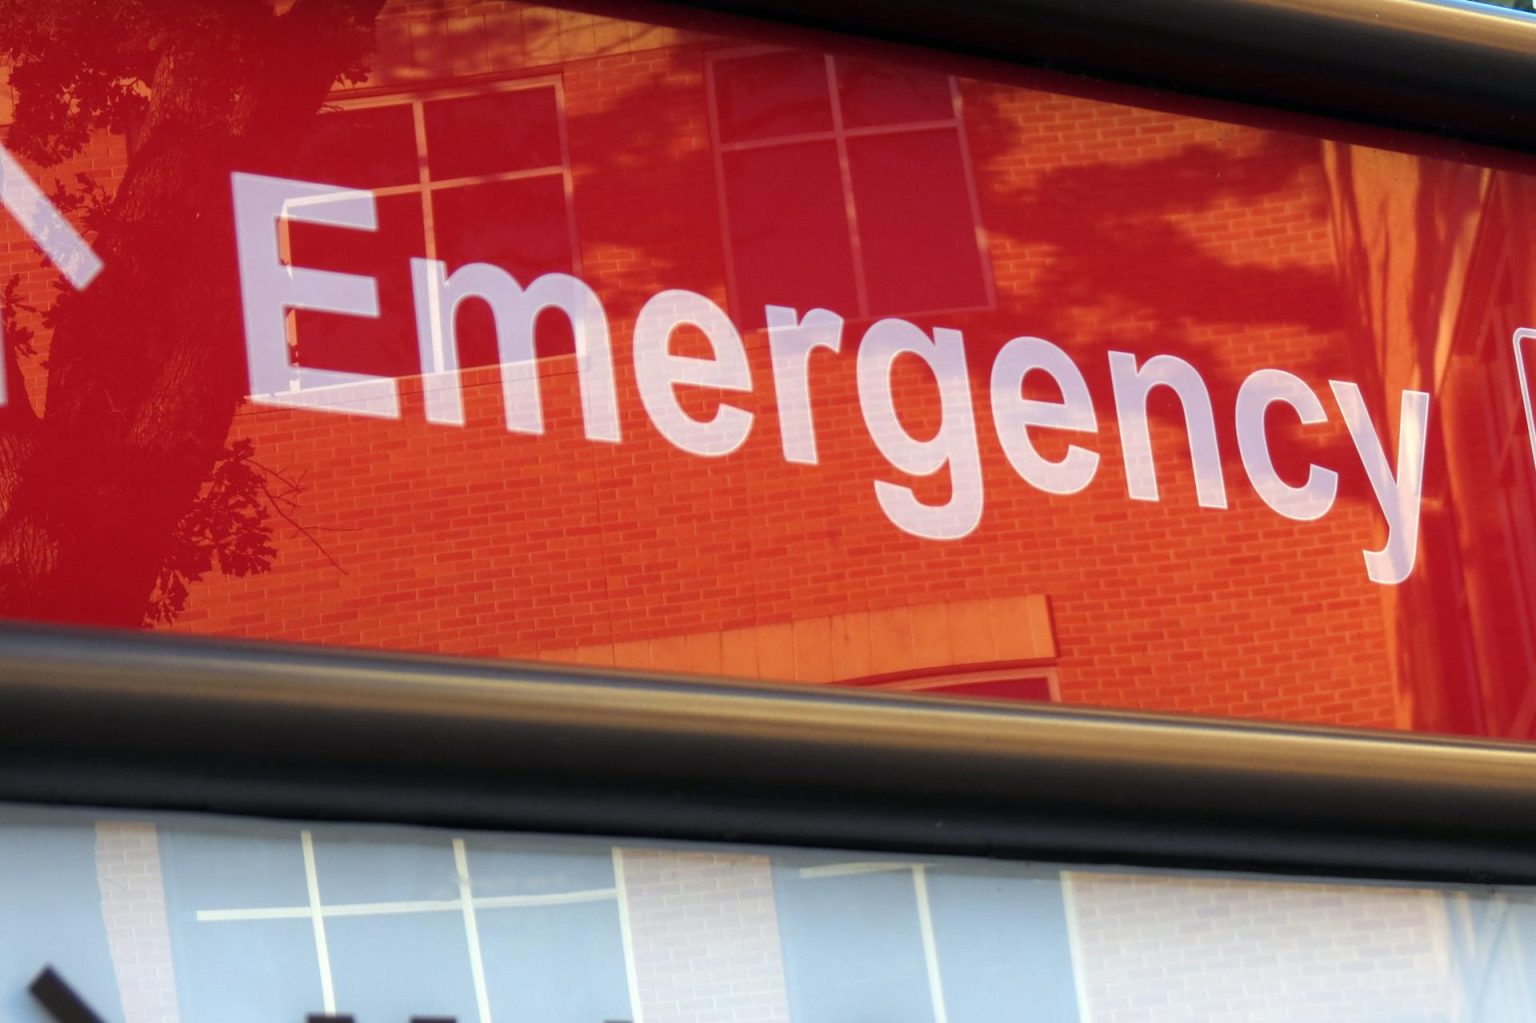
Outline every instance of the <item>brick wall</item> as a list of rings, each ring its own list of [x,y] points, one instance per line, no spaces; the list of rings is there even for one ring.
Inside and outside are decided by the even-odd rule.
[[[179,1019],[170,933],[167,917],[157,834],[153,824],[128,821],[100,821],[96,826],[96,862],[109,949],[121,997],[124,1023],[175,1023]]]
[[[747,446],[723,460],[692,459],[662,441],[636,402],[627,335],[640,302],[661,287],[685,287],[728,302],[704,85],[704,52],[739,42],[570,13],[483,4],[474,7],[389,8],[373,85],[399,88],[468,71],[419,41],[478,32],[501,47],[487,72],[559,69],[565,96],[582,275],[601,293],[614,326],[624,442],[612,447],[582,437],[570,359],[546,360],[543,438],[506,434],[493,368],[466,374],[467,427],[425,424],[415,383],[404,380],[404,417],[391,423],[247,406],[235,425],[266,463],[303,482],[298,516],[325,548],[282,528],[271,573],[199,583],[177,629],[220,634],[528,658],[596,647],[624,651],[731,632],[961,600],[1048,596],[1066,701],[1363,725],[1393,724],[1393,691],[1382,639],[1381,591],[1365,583],[1360,554],[1377,530],[1359,479],[1322,523],[1283,521],[1255,499],[1236,459],[1229,414],[1238,381],[1257,364],[1288,367],[1316,385],[1357,368],[1333,280],[1335,255],[1316,139],[1107,102],[1056,79],[964,80],[966,126],[998,300],[996,309],[930,318],[966,332],[988,501],[980,530],[960,543],[921,541],[896,530],[874,505],[873,480],[900,480],[867,439],[847,353],[812,371],[821,465],[787,466],[780,455],[765,338],[747,336],[756,390],[739,401],[758,416]],[[1014,475],[990,434],[985,373],[999,344],[1021,332],[1049,337],[1075,354],[1099,403],[1101,471],[1088,491],[1066,499],[1036,493]],[[1127,501],[1103,355],[1111,347],[1140,354],[1177,353],[1196,363],[1210,384],[1225,451],[1229,510],[1197,509],[1177,407],[1152,402],[1162,503]],[[932,382],[913,371],[898,374],[896,401],[915,432],[937,424]],[[1280,436],[1317,438],[1307,450],[1338,451],[1341,427]],[[944,479],[912,484],[928,500],[943,500]],[[850,321],[845,354],[863,327]]]
[[[634,958],[640,998],[646,1023],[787,1023],[789,1016],[769,857],[737,854],[628,849],[623,852],[627,907],[634,939]]]
[[[1352,1023],[1359,1020],[1421,1021],[1462,1018],[1463,980],[1452,967],[1444,900],[1440,894],[1404,889],[1189,877],[1123,876],[1070,874],[1080,954],[1078,965],[1092,1023],[1291,1023],[1299,1018],[1320,1023]]]

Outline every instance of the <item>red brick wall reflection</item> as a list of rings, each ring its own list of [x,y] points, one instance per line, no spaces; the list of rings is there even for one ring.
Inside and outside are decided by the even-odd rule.
[[[1357,725],[1502,730],[1466,709],[1484,699],[1476,676],[1452,697],[1429,699],[1455,650],[1413,655],[1413,637],[1470,607],[1448,605],[1429,554],[1401,588],[1371,585],[1360,556],[1383,542],[1379,513],[1336,410],[1325,427],[1272,423],[1278,470],[1296,480],[1314,459],[1341,472],[1339,503],[1317,523],[1283,520],[1257,499],[1237,458],[1231,411],[1239,383],[1258,367],[1286,368],[1326,398],[1329,378],[1360,382],[1376,422],[1394,428],[1402,388],[1436,389],[1435,377],[1399,368],[1433,350],[1432,332],[1392,318],[1429,294],[1406,289],[1393,262],[1412,225],[1372,227],[1403,166],[1444,177],[1423,186],[1449,203],[1469,186],[1446,165],[1259,123],[1259,115],[993,66],[968,66],[843,40],[738,37],[547,8],[467,2],[387,5],[371,80],[337,92],[303,158],[305,176],[379,190],[382,229],[376,244],[337,247],[309,228],[294,232],[296,259],[379,277],[386,301],[378,323],[299,314],[299,358],[338,368],[402,373],[403,416],[392,422],[246,404],[235,420],[281,500],[270,570],[239,578],[213,574],[195,584],[173,628],[222,635],[826,682],[909,678],[993,668],[1046,671],[1065,702]],[[429,253],[450,263],[486,259],[521,274],[575,272],[602,296],[614,332],[623,442],[613,446],[584,439],[566,326],[542,319],[544,437],[507,433],[486,312],[464,311],[466,426],[428,424],[423,413],[404,259]],[[873,319],[894,314],[964,333],[986,485],[982,525],[963,541],[924,541],[896,529],[875,504],[873,481],[899,481],[933,504],[947,499],[948,475],[912,481],[877,452],[861,419],[852,365],[858,337]],[[746,445],[723,459],[692,458],[664,441],[639,405],[628,343],[638,307],[664,288],[690,288],[725,307],[745,334],[755,389],[729,399],[757,417]],[[1032,489],[1010,467],[991,429],[986,375],[1001,344],[1026,333],[1059,343],[1083,370],[1099,416],[1100,472],[1083,493],[1057,498]],[[1229,508],[1197,507],[1183,419],[1166,393],[1150,402],[1161,501],[1128,501],[1105,352],[1178,355],[1198,367],[1214,400]],[[848,319],[841,354],[817,354],[810,373],[820,464],[785,462],[760,303],[825,304]],[[389,122],[460,125],[415,157],[432,179],[432,221],[424,228],[408,149],[362,166],[356,137],[387,156]],[[896,404],[914,436],[938,429],[937,389],[919,366],[898,364]],[[528,109],[517,145],[462,146],[468,132],[496,130],[498,103]],[[8,252],[33,304],[46,305],[49,276],[31,273],[32,252],[7,223]],[[827,141],[814,106],[821,87],[837,90],[842,135]],[[127,147],[106,138],[85,163],[121,169]],[[743,59],[783,64],[731,94]],[[721,396],[694,390],[684,405],[706,418]],[[805,240],[758,237],[790,216]],[[47,330],[24,370],[40,375]],[[1439,274],[1463,274],[1466,261],[1445,256]],[[1066,438],[1049,437],[1041,449],[1059,457]],[[966,230],[984,243],[970,261]]]

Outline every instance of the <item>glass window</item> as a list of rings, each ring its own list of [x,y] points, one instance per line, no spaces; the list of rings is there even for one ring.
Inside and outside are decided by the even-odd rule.
[[[1040,1023],[1078,1020],[1060,880],[1054,876],[1022,877],[1005,869],[994,873],[952,866],[787,854],[776,859],[775,880],[793,1020],[809,1023],[833,1023],[860,1018],[902,1023],[981,1023],[1014,1017],[1025,1004]]]
[[[452,271],[469,262],[490,262],[525,283],[544,273],[576,270],[574,231],[560,85],[545,81],[507,83],[466,92],[378,100],[321,114],[300,153],[297,173],[308,180],[369,189],[377,196],[378,231],[362,232],[299,223],[286,225],[289,258],[299,265],[375,277],[379,283],[380,316],[376,319],[301,310],[294,314],[295,364],[396,377],[421,374],[410,269],[412,258],[438,259]],[[499,362],[489,309],[474,301],[459,309],[460,366],[490,366]],[[565,354],[575,349],[568,323],[549,316],[541,325],[541,356]]]
[[[810,53],[770,51],[715,55],[709,64],[720,177],[737,316],[748,326],[761,326],[767,304],[836,309],[860,318],[988,307],[991,284],[956,84],[950,77],[878,62]]]
[[[451,1018],[462,1023],[681,1021],[685,1023],[952,1023],[1206,1020],[1527,1022],[1535,1019],[1536,892],[1512,887],[1459,887],[999,862],[950,858],[506,834],[482,834],[165,815],[127,819],[75,810],[0,807],[0,1009],[7,1020],[48,1023],[26,990],[48,965],[108,1023],[173,1019],[186,1023],[300,1023],[313,1015],[350,1016],[360,1023]]]
[[[627,1018],[629,992],[612,855],[606,848],[541,841],[451,837],[404,840],[396,833],[354,829],[246,828],[243,835],[205,827],[167,828],[158,836],[170,930],[177,941],[177,995],[195,1020],[299,1020],[318,1010],[349,1013],[363,1019],[395,1018],[404,1004],[415,1015],[461,1019],[540,1019],[558,1023]]]

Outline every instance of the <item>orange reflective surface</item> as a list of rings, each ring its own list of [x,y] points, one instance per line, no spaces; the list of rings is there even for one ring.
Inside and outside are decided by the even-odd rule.
[[[21,164],[1,175],[7,402],[0,410],[0,614],[13,618],[1330,723],[1528,737],[1536,724],[1536,469],[1526,381],[1536,323],[1526,232],[1536,186],[1514,159],[1431,140],[655,6],[574,9],[460,0],[93,13],[60,0],[55,16],[7,28],[9,150]],[[50,227],[31,179],[75,227]]]

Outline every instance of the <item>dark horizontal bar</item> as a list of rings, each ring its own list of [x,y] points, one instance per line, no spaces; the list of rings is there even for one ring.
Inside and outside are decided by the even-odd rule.
[[[452,659],[0,626],[0,800],[481,828],[961,854],[1014,858],[1465,881],[1536,882],[1536,750],[1519,746],[1019,705],[948,702],[815,687],[751,687]]]
[[[703,7],[1001,59],[1433,133],[1529,151],[1536,148],[1536,17],[1479,4],[1422,0],[1136,0],[1091,4],[1079,0],[740,0],[696,0]]]

